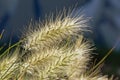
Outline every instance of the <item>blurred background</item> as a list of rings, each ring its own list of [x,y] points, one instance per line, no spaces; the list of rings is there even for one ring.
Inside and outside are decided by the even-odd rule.
[[[21,36],[21,30],[25,29],[23,28],[27,26],[28,26],[31,21],[36,22],[40,20],[44,20],[45,19],[45,15],[49,15],[51,13],[55,13],[57,9],[57,11],[59,11],[63,10],[64,6],[67,10],[68,9],[75,6],[76,11],[81,13],[85,15],[85,16],[90,18],[90,27],[92,27],[92,33],[89,33],[87,34],[89,38],[90,38],[94,41],[95,45],[97,48],[96,53],[100,53],[94,56],[98,61],[103,57],[104,57],[109,50],[117,43],[117,45],[113,52],[106,60],[104,64],[105,64],[102,70],[104,74],[116,74],[114,75],[120,77],[120,34],[120,0],[0,0],[0,33],[4,32],[3,35],[2,39],[0,41],[0,46],[5,45],[7,46],[9,42],[14,43],[18,41],[19,40],[19,36]]]

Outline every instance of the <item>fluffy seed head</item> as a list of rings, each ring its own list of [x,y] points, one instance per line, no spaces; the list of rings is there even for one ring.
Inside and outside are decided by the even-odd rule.
[[[87,71],[88,69],[88,62],[89,62],[91,57],[90,57],[93,50],[93,46],[89,41],[84,39],[82,32],[87,30],[83,28],[86,28],[87,26],[86,24],[87,20],[83,18],[85,17],[77,14],[72,15],[74,11],[73,11],[70,13],[64,14],[64,13],[56,17],[56,19],[51,18],[46,21],[44,25],[37,23],[37,25],[33,25],[34,27],[39,26],[33,30],[32,28],[28,29],[28,32],[25,34],[23,43],[22,48],[25,49],[25,53],[23,50],[18,56],[18,51],[16,55],[11,56],[11,58],[5,58],[4,61],[1,61],[0,66],[0,79],[11,80],[11,79],[14,80],[111,80],[113,79],[109,79],[105,76],[101,76],[100,74],[97,74],[99,70],[97,69],[95,69],[97,70],[92,72],[90,69],[91,73],[90,75]]]
[[[72,16],[72,13],[75,11],[71,11],[71,14],[70,12],[66,13],[66,16],[65,14],[61,14],[56,17],[56,19],[53,19],[51,15],[51,17],[48,22],[47,20],[44,25],[43,25],[39,23],[36,25],[32,25],[36,28],[33,30],[31,30],[31,29],[27,31],[24,37],[25,39],[23,46],[23,47],[25,50],[34,51],[32,50],[36,51],[44,48],[49,48],[54,45],[56,44],[56,45],[60,43],[63,39],[73,36],[77,36],[79,34],[83,34],[81,33],[87,29],[83,29],[87,27],[88,27],[86,23],[87,22],[86,18],[85,20],[83,15],[81,15],[81,16],[77,14],[77,15]],[[40,27],[37,27],[38,26]]]
[[[30,56],[28,60],[26,60],[26,61],[23,65],[23,67],[22,67],[20,72],[24,72],[25,76],[21,76],[23,77],[27,77],[28,80],[28,78],[33,79],[37,80],[37,79],[41,79],[46,80],[46,79],[51,80],[51,79],[55,80],[57,79],[68,78],[69,76],[73,77],[73,76],[75,77],[80,76],[81,73],[84,73],[87,67],[85,66],[87,66],[92,49],[91,46],[88,41],[84,41],[82,36],[80,37],[79,37],[75,44],[76,45],[74,45],[70,48],[65,48],[67,49],[54,47],[52,49],[48,49],[43,51],[39,53],[39,51],[35,52],[33,52],[31,58]],[[19,74],[24,74],[22,73],[21,73]],[[36,78],[38,78],[36,79],[35,78]]]
[[[8,54],[8,55],[3,57],[3,59],[0,59],[0,79],[2,80],[6,80],[13,79],[17,73],[16,71],[20,68],[17,67],[19,67],[19,63],[16,63],[16,61],[18,58],[18,52],[19,54],[18,50],[19,52],[18,48],[12,53]]]

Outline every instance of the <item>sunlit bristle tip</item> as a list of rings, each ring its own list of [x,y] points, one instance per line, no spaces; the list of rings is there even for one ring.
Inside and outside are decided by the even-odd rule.
[[[91,66],[91,60],[93,52],[95,49],[93,44],[90,40],[85,38],[83,33],[85,32],[83,31],[90,31],[87,29],[88,25],[88,20],[83,15],[79,15],[79,14],[73,11],[68,11],[68,12],[64,10],[64,11],[58,14],[58,16],[51,16],[43,23],[30,24],[29,27],[23,35],[24,35],[21,41],[22,41],[20,45],[19,43],[18,46],[15,50],[11,51],[14,54],[8,55],[11,52],[9,51],[11,47],[5,51],[4,55],[6,54],[7,57],[4,57],[3,61],[1,58],[0,62],[0,80],[113,80],[113,78],[109,78],[106,76],[102,76],[100,72],[100,67],[98,67],[99,65],[95,68]]]
[[[36,50],[34,51],[39,50],[45,48],[50,48],[51,46],[59,44],[63,39],[73,36],[77,36],[81,34],[82,34],[83,31],[86,31],[86,29],[84,28],[88,27],[87,24],[87,20],[83,18],[85,17],[82,15],[70,16],[73,14],[69,12],[69,13],[66,14],[68,15],[62,14],[57,16],[55,20],[54,18],[53,20],[52,15],[50,19],[47,19],[50,21],[46,21],[44,25],[39,23],[36,25],[32,25],[35,27],[37,27],[37,28],[33,30],[31,30],[31,29],[27,31],[24,37],[25,37],[25,39],[23,47],[27,50]],[[38,27],[36,26],[40,26]]]

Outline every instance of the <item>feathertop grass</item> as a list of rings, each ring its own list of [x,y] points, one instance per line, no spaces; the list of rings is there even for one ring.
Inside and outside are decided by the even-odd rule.
[[[68,37],[74,36],[78,36],[78,35],[83,33],[83,31],[87,30],[84,28],[88,27],[87,22],[89,20],[84,19],[84,16],[83,15],[79,16],[80,15],[75,16],[71,16],[73,15],[70,12],[66,13],[62,14],[62,13],[55,18],[56,19],[51,18],[50,17],[48,22],[48,20],[44,23],[46,24],[39,24],[41,23],[36,24],[35,28],[36,26],[40,26],[38,27],[33,30],[31,30],[31,28],[26,32],[24,37],[25,37],[26,40],[25,41],[24,46],[23,44],[24,49],[32,51],[33,50],[37,51],[37,50],[45,48],[50,48],[52,46],[59,44],[62,40],[67,38]]]
[[[13,55],[5,55],[7,51],[5,51],[0,62],[0,80],[112,80],[112,78],[109,78],[100,74],[100,69],[98,68],[92,70],[91,74],[87,74],[90,68],[88,67],[89,63],[91,60],[91,54],[93,54],[93,50],[95,49],[93,43],[92,43],[87,39],[83,36],[84,31],[90,31],[86,29],[88,27],[87,22],[89,21],[85,19],[83,15],[74,14],[74,17],[73,14],[74,11],[72,11],[67,13],[63,12],[55,18],[51,16],[44,24],[38,23],[35,25],[30,25],[28,30],[23,35],[22,39],[24,39],[19,42],[23,44],[18,44],[18,47],[14,50],[16,51],[9,51],[9,54],[13,53],[11,54]],[[30,26],[36,27],[38,28],[32,29]],[[15,45],[11,46],[12,47]]]

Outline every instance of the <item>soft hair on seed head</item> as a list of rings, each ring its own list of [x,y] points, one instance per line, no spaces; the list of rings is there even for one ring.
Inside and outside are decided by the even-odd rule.
[[[112,78],[108,78],[107,76],[103,76],[99,74],[100,70],[99,67],[91,68],[90,70],[89,65],[89,63],[91,59],[91,54],[93,54],[94,47],[92,43],[87,39],[84,37],[83,32],[87,30],[86,28],[88,27],[87,22],[88,20],[85,19],[83,15],[75,14],[73,16],[74,11],[68,12],[69,13],[63,12],[54,18],[55,17],[51,16],[49,18],[44,24],[40,23],[36,23],[36,25],[29,25],[35,27],[35,30],[30,27],[29,27],[23,37],[23,40],[21,40],[22,44],[19,51],[19,44],[17,49],[16,47],[16,51],[13,51],[13,54],[10,58],[9,54],[4,60],[0,61],[0,79],[3,80],[112,80]],[[9,52],[9,48],[8,51],[6,52]]]
[[[56,44],[56,45],[60,43],[63,39],[73,36],[78,36],[76,35],[83,34],[81,33],[87,29],[84,28],[88,27],[87,23],[88,19],[87,21],[82,14],[81,16],[78,14],[73,16],[72,14],[74,11],[75,10],[71,11],[71,14],[69,10],[67,14],[67,12],[63,12],[57,16],[55,17],[57,18],[53,19],[53,16],[49,16],[51,17],[43,24],[39,23],[35,25],[34,26],[35,29],[34,30],[32,29],[33,30],[30,29],[24,34],[25,36],[24,35],[25,39],[24,44],[23,46],[25,50],[31,50],[29,51],[36,50],[34,51],[39,50],[45,48],[49,48],[54,45]]]

